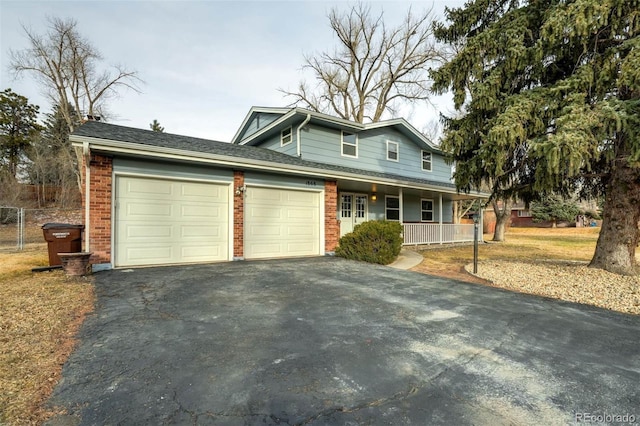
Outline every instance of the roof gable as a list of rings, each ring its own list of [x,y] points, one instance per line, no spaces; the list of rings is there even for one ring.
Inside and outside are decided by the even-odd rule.
[[[250,110],[241,127],[232,140],[232,144],[245,145],[259,145],[267,137],[295,123],[301,122],[308,117],[310,123],[326,127],[354,132],[360,132],[375,129],[393,128],[405,136],[415,144],[434,152],[441,152],[440,148],[403,118],[399,118],[372,123],[359,123],[301,108],[271,108],[254,107]],[[280,118],[254,133],[244,138],[240,139],[258,112],[271,112],[277,111],[282,114]]]
[[[231,143],[237,143],[244,136],[254,120],[261,114],[272,114],[281,116],[285,114],[290,111],[290,108],[280,108],[258,107],[252,107],[249,112],[245,117],[239,128],[233,137]]]

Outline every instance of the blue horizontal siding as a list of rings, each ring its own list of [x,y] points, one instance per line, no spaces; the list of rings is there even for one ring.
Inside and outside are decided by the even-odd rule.
[[[324,190],[324,180],[315,178],[309,178],[268,173],[254,172],[245,172],[244,179],[245,184],[250,185],[256,185],[282,187],[286,187],[304,189],[321,191]]]
[[[445,163],[444,159],[440,154],[432,153],[432,172],[422,171],[421,148],[400,133],[392,129],[377,129],[358,133],[358,158],[346,157],[341,155],[341,134],[339,130],[325,128],[313,125],[306,127],[301,137],[301,150],[303,159],[349,167],[416,178],[420,178],[449,183],[451,182],[451,167]],[[399,146],[399,161],[393,161],[387,160],[387,140],[397,142]]]
[[[264,148],[294,156],[298,155],[297,154],[296,135],[295,127],[293,127],[292,132],[292,142],[285,145],[286,146],[281,146],[281,133],[278,134],[267,139],[259,145],[262,148]]]
[[[402,206],[403,222],[421,222],[421,199],[429,199],[433,200],[433,222],[429,223],[439,223],[439,198],[436,194],[430,195],[426,195],[414,192],[404,192]],[[368,220],[385,220],[385,195],[398,197],[398,192],[395,191],[391,193],[377,192],[377,200],[373,201],[368,193]],[[443,199],[442,208],[443,223],[452,223],[452,201]],[[339,193],[350,193],[351,191],[344,189],[339,189]],[[362,192],[353,191],[353,193],[358,194]],[[338,215],[341,212],[338,205]]]
[[[270,124],[281,116],[280,114],[266,113],[258,113],[251,121],[247,127],[247,129],[241,134],[239,139],[240,141],[253,134]]]
[[[117,157],[113,159],[113,169],[115,173],[122,173],[143,174],[159,176],[170,178],[199,179],[229,182],[233,182],[233,171],[229,169],[222,169],[209,166],[201,165],[181,164],[181,163],[125,158]]]

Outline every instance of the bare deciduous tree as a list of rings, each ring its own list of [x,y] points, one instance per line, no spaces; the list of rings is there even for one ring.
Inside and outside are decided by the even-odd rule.
[[[475,207],[477,208],[479,204],[474,198],[470,200],[456,200],[452,202],[453,220],[454,224],[459,224],[464,216]]]
[[[99,62],[103,59],[99,51],[78,32],[76,20],[48,17],[49,29],[45,35],[41,35],[23,26],[30,47],[19,51],[10,50],[11,59],[10,66],[16,77],[26,73],[35,75],[53,105],[59,105],[71,132],[73,131],[76,123],[81,121],[84,115],[105,115],[105,101],[117,95],[119,89],[131,89],[139,92],[137,84],[141,82],[136,71],[130,71],[119,65],[113,66],[111,70],[102,71]],[[70,104],[75,110],[69,109]]]
[[[334,7],[328,16],[331,28],[338,39],[339,45],[333,53],[324,52],[314,56],[305,56],[304,69],[310,69],[315,75],[316,85],[311,85],[305,81],[301,81],[296,91],[279,90],[293,99],[292,106],[300,104],[315,111],[336,114],[342,118],[362,122],[368,121],[375,122],[382,120],[384,112],[394,113],[400,104],[429,100],[431,80],[428,75],[428,67],[439,63],[444,57],[444,49],[437,45],[432,35],[431,10],[415,16],[410,8],[401,25],[388,29],[383,19],[383,12],[376,16],[372,14],[370,6],[359,2],[346,13],[339,13]]]

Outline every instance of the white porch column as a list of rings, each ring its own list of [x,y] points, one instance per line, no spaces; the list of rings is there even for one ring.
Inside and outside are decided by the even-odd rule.
[[[403,190],[401,186],[399,189],[399,221],[402,226],[403,223]]]
[[[482,207],[482,203],[479,202],[480,217],[479,222],[479,238],[481,242],[484,242],[483,235],[483,220],[484,208]]]
[[[443,211],[442,213],[443,206],[442,193],[440,193],[439,196],[439,234],[440,244],[444,243],[443,242],[443,227],[442,229],[443,223]]]

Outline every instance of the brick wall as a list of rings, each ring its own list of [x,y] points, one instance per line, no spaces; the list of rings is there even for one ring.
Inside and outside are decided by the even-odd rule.
[[[89,249],[93,254],[91,258],[91,263],[111,263],[111,213],[112,191],[112,158],[92,153],[90,163],[90,183],[89,187],[90,195],[90,210],[89,227],[90,245]]]
[[[337,189],[337,182],[333,181],[325,181],[325,213],[325,252],[333,252],[337,246],[340,235],[340,229],[337,217],[338,198]]]
[[[233,221],[234,236],[233,247],[233,256],[236,258],[241,258],[245,255],[243,254],[244,236],[244,192],[236,193],[237,189],[244,186],[244,173],[241,171],[234,171],[234,189],[233,210],[234,214]]]

